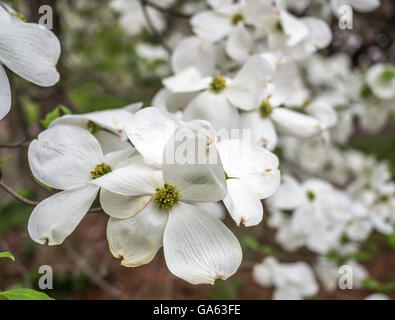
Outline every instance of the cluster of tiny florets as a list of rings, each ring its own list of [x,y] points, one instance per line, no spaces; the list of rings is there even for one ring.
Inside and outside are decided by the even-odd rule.
[[[314,192],[310,190],[309,189],[306,193],[306,195],[309,201],[312,202],[315,200],[316,196]]]
[[[155,200],[158,205],[160,209],[171,209],[179,199],[179,194],[175,186],[171,185],[172,184],[165,183],[163,188],[157,188],[156,191]]]
[[[223,91],[226,87],[226,80],[224,77],[220,76],[215,76],[210,84],[210,90],[215,93],[219,93]]]
[[[105,163],[100,163],[102,164],[97,165],[94,170],[91,171],[92,178],[95,179],[100,178],[100,177],[105,175],[111,172],[112,170],[111,166],[109,164]]]
[[[102,127],[98,125],[94,122],[93,121],[89,121],[87,125],[87,127],[88,131],[92,133],[93,134],[95,134],[96,133],[102,129]]]
[[[379,79],[384,85],[390,82],[395,79],[395,70],[391,69],[387,69],[383,71],[380,76]]]
[[[264,100],[259,107],[259,112],[261,117],[264,118],[268,117],[272,114],[273,110],[273,106],[267,101],[269,100]]]
[[[233,25],[237,25],[239,22],[243,22],[245,20],[245,16],[241,13],[235,13],[231,18],[231,22]]]

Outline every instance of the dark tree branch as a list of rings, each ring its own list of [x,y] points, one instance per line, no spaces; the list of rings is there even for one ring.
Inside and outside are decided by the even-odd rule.
[[[111,284],[102,277],[91,267],[89,265],[82,255],[76,252],[69,243],[65,243],[63,247],[64,247],[69,258],[76,263],[77,267],[95,284],[101,289],[109,295],[116,299],[126,300],[126,296],[123,295],[122,291],[117,288]]]
[[[21,202],[26,204],[28,205],[35,206],[40,202],[32,201],[20,195],[9,186],[2,181],[0,181],[0,187],[5,191],[15,198]]]
[[[162,47],[166,50],[169,55],[171,55],[172,51],[170,47],[163,38],[161,34],[157,31],[148,12],[147,7],[148,5],[146,0],[140,0],[140,4],[146,21],[149,28],[154,37],[161,43]]]
[[[17,148],[24,147],[29,145],[30,141],[26,140],[28,139],[23,139],[22,141],[14,143],[8,144],[0,144],[0,149],[6,149]]]
[[[4,182],[0,180],[0,188],[1,188],[13,197],[23,203],[32,206],[36,206],[41,202],[37,201],[33,201],[26,198],[20,195],[14,190]],[[95,207],[97,208],[91,208],[88,212],[90,213],[94,213],[101,212],[104,210],[100,207]]]
[[[151,2],[152,1],[144,0],[139,0],[141,3],[158,11],[165,14],[177,17],[186,19],[190,19],[191,17],[191,15],[179,12],[174,10],[170,8],[166,8]]]

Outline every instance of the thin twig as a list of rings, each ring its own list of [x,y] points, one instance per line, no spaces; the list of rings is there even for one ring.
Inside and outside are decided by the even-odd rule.
[[[0,188],[1,188],[15,198],[21,202],[31,206],[36,206],[41,202],[37,201],[33,201],[26,198],[20,195],[4,182],[0,180]],[[88,212],[90,213],[94,213],[101,212],[104,210],[100,207],[95,207],[97,208],[91,208]]]
[[[28,146],[30,142],[26,139],[24,139],[19,142],[8,144],[4,144],[0,145],[0,149],[7,148],[16,148]]]
[[[89,266],[82,256],[77,253],[68,243],[64,243],[64,247],[68,256],[88,278],[100,288],[108,294],[116,299],[126,300],[126,298],[121,291],[117,288],[113,286],[103,278],[93,269]]]
[[[143,286],[133,295],[133,300],[142,300],[152,288],[153,285],[156,280],[156,275],[158,274],[159,262],[160,262],[157,256],[156,259],[151,263],[149,272],[153,275],[150,277],[149,281],[145,281]]]
[[[10,187],[2,181],[0,181],[0,187],[12,196],[18,200],[24,203],[29,205],[34,206],[38,205],[39,202],[33,201],[30,200],[20,195],[16,192]]]
[[[157,4],[147,0],[139,0],[139,1],[147,6],[152,8],[160,12],[165,14],[170,15],[177,17],[186,19],[190,19],[191,17],[191,15],[179,12],[174,10],[170,8],[166,8],[159,5],[157,5]]]
[[[171,55],[172,51],[170,47],[163,38],[161,34],[157,31],[152,21],[147,9],[148,4],[147,4],[146,0],[140,0],[140,3],[145,19],[150,30],[156,39],[161,43],[162,47],[166,50],[169,55]]]

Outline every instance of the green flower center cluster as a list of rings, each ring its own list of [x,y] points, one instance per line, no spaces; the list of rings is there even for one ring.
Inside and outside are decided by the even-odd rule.
[[[361,89],[360,94],[360,98],[366,100],[373,96],[373,93],[369,86],[365,84]]]
[[[379,198],[378,202],[385,203],[389,202],[390,200],[390,196],[388,195],[383,195]]]
[[[390,83],[394,78],[395,80],[395,70],[391,69],[387,68],[389,69],[385,69],[380,75],[380,79],[379,79],[381,83],[386,84]]]
[[[155,200],[158,205],[160,209],[171,209],[179,199],[179,194],[175,186],[171,185],[172,184],[165,183],[163,188],[157,188],[156,191]]]
[[[89,121],[87,125],[87,127],[88,131],[92,133],[93,134],[95,134],[96,133],[102,129],[102,127],[98,125],[94,122],[93,121]]]
[[[281,32],[279,33],[284,33],[284,30],[282,24],[280,20],[277,20],[274,27],[276,31]]]
[[[94,170],[91,171],[92,178],[95,179],[99,178],[111,172],[112,170],[111,166],[105,163],[100,163],[102,164],[97,165]]]
[[[223,91],[226,87],[226,80],[224,77],[220,76],[215,76],[210,84],[210,90],[215,93],[219,93]]]
[[[259,112],[261,117],[264,118],[268,117],[272,114],[273,110],[273,106],[267,101],[269,100],[263,100],[259,107]]]
[[[312,202],[314,201],[316,197],[314,192],[310,190],[309,189],[306,193],[306,195],[309,201]]]
[[[237,25],[239,22],[243,22],[245,20],[245,16],[243,14],[239,13],[235,13],[231,18],[231,22],[233,25]]]

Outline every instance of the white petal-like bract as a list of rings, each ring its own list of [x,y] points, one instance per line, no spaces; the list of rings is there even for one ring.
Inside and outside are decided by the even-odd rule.
[[[57,193],[39,203],[33,211],[30,217],[28,225],[29,236],[36,242],[41,244],[56,245],[60,244],[74,231],[89,209],[98,194],[99,188],[89,185],[81,188]]]
[[[242,251],[239,243],[237,239],[227,227],[219,220],[206,213],[201,208],[181,202],[170,211],[168,222],[165,229],[163,244],[166,263],[170,271],[176,276],[192,284],[212,284],[218,279],[226,279],[236,272],[242,260]]]

